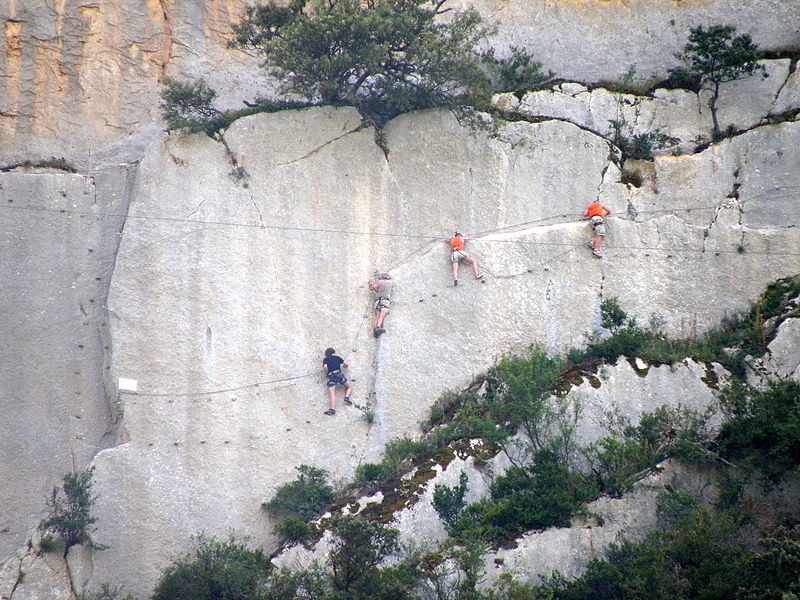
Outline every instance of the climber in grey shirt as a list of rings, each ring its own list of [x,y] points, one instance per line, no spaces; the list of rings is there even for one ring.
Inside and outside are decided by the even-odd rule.
[[[385,318],[389,311],[391,291],[394,283],[392,277],[387,273],[376,273],[376,280],[369,282],[369,289],[376,293],[375,311],[376,315],[374,325],[373,334],[375,338],[379,337],[384,331],[383,324]]]

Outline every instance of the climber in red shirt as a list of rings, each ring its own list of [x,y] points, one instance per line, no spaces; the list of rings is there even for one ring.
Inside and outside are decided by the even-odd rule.
[[[611,210],[598,200],[588,206],[584,212],[583,216],[591,219],[591,224],[594,236],[589,245],[592,250],[592,254],[597,258],[602,258],[600,248],[607,231],[605,221],[605,217],[611,214]]]
[[[456,231],[453,237],[445,239],[444,241],[451,244],[450,260],[452,268],[452,275],[455,287],[458,285],[458,269],[461,262],[467,262],[471,267],[476,279],[481,279],[484,275],[479,273],[477,263],[465,250],[465,243],[468,239],[460,233]]]

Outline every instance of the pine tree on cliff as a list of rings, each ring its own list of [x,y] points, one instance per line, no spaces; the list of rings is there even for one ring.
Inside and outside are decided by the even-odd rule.
[[[264,56],[266,69],[283,82],[282,91],[329,104],[353,105],[372,122],[380,123],[400,113],[431,106],[451,106],[457,103],[474,104],[474,97],[488,96],[489,80],[481,68],[481,57],[474,49],[489,33],[475,9],[459,11],[444,7],[448,0],[292,0],[286,6],[271,0],[268,4],[249,6],[242,21],[233,27],[235,36],[230,45],[250,49]]]
[[[708,104],[712,117],[715,141],[722,137],[717,114],[717,104],[721,84],[748,78],[760,72],[766,78],[765,68],[758,63],[759,50],[747,33],[734,37],[736,30],[734,26],[715,25],[705,29],[701,26],[691,29],[688,42],[679,58],[688,66],[669,70],[671,80],[693,80],[699,83],[700,88],[711,92]]]

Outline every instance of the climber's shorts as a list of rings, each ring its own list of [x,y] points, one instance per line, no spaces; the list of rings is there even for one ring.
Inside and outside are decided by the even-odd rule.
[[[333,373],[327,376],[327,387],[334,387],[338,384],[343,386],[347,383],[347,379],[342,372]]]
[[[593,217],[591,222],[593,231],[596,236],[605,236],[607,231],[605,222],[602,218],[598,217]]]
[[[378,297],[375,304],[375,312],[379,312],[384,311],[388,312],[390,307],[390,299],[386,297]]]
[[[458,263],[469,257],[469,254],[464,250],[455,250],[451,252],[450,259],[450,263]]]

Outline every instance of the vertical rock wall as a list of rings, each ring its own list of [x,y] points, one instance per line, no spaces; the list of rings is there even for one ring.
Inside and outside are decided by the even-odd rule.
[[[96,452],[117,442],[115,425],[120,415],[106,372],[111,357],[106,299],[125,214],[128,169],[122,168],[81,175],[50,172],[16,172],[0,174],[0,253],[3,257],[0,279],[0,337],[4,342],[0,347],[0,412],[3,416],[3,433],[0,437],[0,464],[4,473],[0,494],[4,526],[0,530],[0,562],[4,562],[23,546],[45,514],[45,499],[66,472],[86,467]]]
[[[273,88],[252,56],[225,48],[230,23],[243,11],[244,0],[0,1],[0,228],[3,352],[0,362],[0,408],[6,419],[0,446],[4,477],[0,539],[0,594],[21,598],[70,597],[74,586],[112,581],[146,593],[163,565],[198,531],[246,533],[269,545],[272,536],[258,505],[303,462],[328,467],[337,478],[348,478],[358,463],[378,458],[387,439],[415,432],[430,403],[442,390],[461,386],[503,352],[519,349],[535,338],[554,351],[579,343],[596,322],[600,298],[615,294],[640,321],[659,312],[673,334],[702,330],[731,309],[743,307],[768,281],[797,271],[797,124],[758,128],[695,155],[661,157],[646,166],[644,187],[622,186],[607,143],[567,108],[558,121],[507,124],[493,136],[459,127],[445,112],[408,115],[389,124],[387,157],[352,111],[323,109],[248,118],[230,127],[226,141],[246,173],[234,171],[225,147],[202,137],[161,136],[157,84],[164,75],[207,78],[225,109]],[[482,0],[475,5],[499,30],[492,43],[525,47],[560,76],[585,80],[618,79],[634,62],[641,77],[664,73],[694,24],[733,23],[768,50],[798,45],[798,4],[792,0],[653,2]],[[44,497],[69,469],[85,467],[102,448],[97,460],[99,538],[110,550],[73,556],[69,579],[62,563],[25,547],[44,511]],[[734,122],[751,128],[769,113],[797,109],[798,76],[791,61],[775,61],[769,103],[752,81],[720,109]],[[351,360],[357,403],[373,406],[377,419],[368,427],[356,408],[341,409],[335,420],[322,417],[326,394],[318,371],[322,348],[332,344]],[[470,247],[489,277],[484,285],[465,278],[458,290],[450,289],[444,238],[455,226],[475,235]],[[603,263],[587,261],[585,225],[574,220],[585,204],[599,196],[617,212]],[[391,269],[398,281],[387,333],[378,343],[368,335],[373,314],[364,282],[374,268]],[[15,164],[63,156],[83,174],[15,169]],[[141,394],[115,397],[118,376],[137,378]],[[587,117],[605,125],[608,119],[592,92]],[[698,107],[682,132],[708,125]],[[697,99],[670,96],[674,115]],[[637,125],[665,123],[663,106]],[[26,585],[16,586],[21,569],[31,574]],[[115,261],[121,231],[124,241],[120,262]]]
[[[226,47],[231,24],[243,10],[244,0],[218,0],[200,3],[177,0],[104,0],[88,3],[71,0],[32,0],[24,2],[0,1],[0,18],[4,25],[4,43],[0,45],[0,135],[4,140],[0,161],[5,163],[63,157],[82,168],[138,158],[145,144],[161,130],[159,111],[159,81],[166,75],[185,77],[205,77],[212,87],[221,90],[220,105],[240,107],[242,99],[251,99],[265,84],[256,60]]]
[[[329,469],[336,479],[348,479],[358,464],[376,459],[388,439],[418,433],[418,425],[439,393],[465,385],[502,355],[538,340],[556,352],[579,344],[596,323],[599,300],[616,295],[630,314],[646,324],[651,314],[661,315],[670,334],[700,332],[757,296],[767,282],[796,272],[800,241],[794,222],[758,219],[790,209],[792,193],[770,197],[769,209],[750,209],[749,199],[774,186],[798,190],[797,174],[769,157],[772,150],[796,157],[797,123],[759,128],[696,155],[658,158],[650,175],[659,186],[625,186],[603,138],[560,120],[509,123],[492,135],[460,126],[449,113],[433,111],[399,117],[386,129],[387,156],[351,109],[324,108],[249,117],[236,122],[226,133],[226,144],[247,172],[234,171],[226,147],[201,135],[169,137],[151,147],[140,165],[109,298],[115,376],[138,379],[139,393],[123,395],[126,443],[97,455],[99,540],[112,548],[95,555],[91,586],[108,579],[139,589],[200,530],[223,537],[231,530],[270,545],[269,523],[259,507],[301,462]],[[367,425],[357,408],[340,406],[335,418],[321,414],[328,404],[320,370],[323,349],[330,344],[349,361],[356,403],[373,407],[376,421]],[[364,284],[375,268],[391,271],[397,282],[386,333],[377,341],[371,336],[371,297]],[[452,287],[444,238],[456,228],[474,236],[468,246],[487,276],[479,283],[462,266],[462,285]],[[598,197],[615,210],[602,261],[592,259],[585,245],[590,233],[579,216],[586,204]],[[741,203],[727,197],[737,170]],[[134,551],[142,560],[125,562]]]

